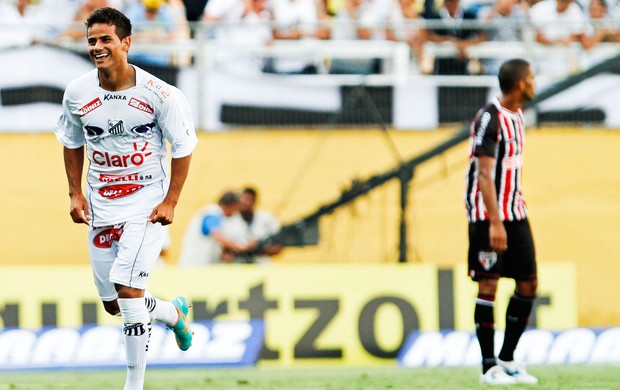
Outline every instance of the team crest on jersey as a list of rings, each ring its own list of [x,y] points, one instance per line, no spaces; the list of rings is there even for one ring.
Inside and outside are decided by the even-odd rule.
[[[132,97],[128,103],[129,106],[149,114],[154,114],[154,109],[148,104],[138,99]]]
[[[122,135],[124,132],[124,128],[123,121],[120,119],[111,118],[109,119],[108,120],[108,133],[111,135]]]
[[[134,127],[130,130],[134,135],[141,136],[145,138],[151,138],[153,135],[153,128],[157,125],[153,122],[151,122],[151,123],[139,125]]]
[[[81,117],[84,116],[89,113],[102,106],[102,102],[98,97],[90,102],[83,106],[77,110],[77,114]]]
[[[486,271],[489,271],[497,262],[497,253],[495,252],[480,251],[478,254],[478,259],[480,263]]]
[[[99,142],[104,132],[102,128],[94,126],[86,125],[84,128],[86,132],[86,138],[92,142]]]

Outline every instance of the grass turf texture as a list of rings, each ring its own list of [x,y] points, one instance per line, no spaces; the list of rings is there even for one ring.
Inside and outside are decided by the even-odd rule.
[[[242,389],[255,390],[302,389],[323,390],[436,389],[476,389],[490,387],[478,384],[478,368],[458,368],[410,369],[392,367],[340,368],[331,366],[323,368],[287,368],[173,369],[148,369],[145,390],[175,390],[214,389],[227,390]],[[53,389],[100,390],[121,389],[124,382],[125,372],[121,370],[88,371],[22,372],[0,374],[0,390],[34,390]],[[528,370],[538,377],[540,382],[537,386],[519,385],[508,386],[513,389],[617,389],[620,382],[620,371],[617,366],[605,365],[567,365],[563,366],[533,366]]]

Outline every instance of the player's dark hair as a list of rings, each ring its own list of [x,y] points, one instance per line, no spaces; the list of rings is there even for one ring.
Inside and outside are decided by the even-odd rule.
[[[526,78],[530,65],[526,60],[520,59],[510,59],[501,65],[498,76],[500,88],[503,93],[507,93],[516,88],[518,82]]]
[[[223,194],[220,198],[218,202],[219,206],[220,205],[226,206],[235,204],[240,202],[240,198],[238,192],[228,191]]]
[[[103,7],[92,12],[87,19],[85,23],[88,31],[94,24],[101,24],[114,25],[116,34],[121,40],[128,36],[130,36],[132,32],[132,26],[130,21],[122,12],[110,7]]]

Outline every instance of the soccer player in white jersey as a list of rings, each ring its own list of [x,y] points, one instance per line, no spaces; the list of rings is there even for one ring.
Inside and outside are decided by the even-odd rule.
[[[93,12],[86,21],[88,53],[96,68],[71,82],[67,87],[63,100],[63,112],[55,129],[56,136],[64,146],[64,161],[69,187],[71,217],[75,223],[87,223],[89,252],[96,286],[106,311],[114,316],[120,314],[124,322],[123,334],[127,363],[127,377],[124,390],[143,389],[151,320],[160,320],[173,330],[180,349],[187,350],[193,340],[186,316],[190,306],[187,298],[180,296],[168,303],[144,293],[150,273],[165,240],[164,226],[173,222],[175,208],[188,173],[192,153],[197,142],[196,134],[187,101],[179,90],[128,63],[127,56],[132,42],[130,19],[113,8],[102,8]],[[89,160],[85,196],[82,190],[82,176],[85,153]],[[172,159],[169,170],[166,140],[170,145]]]

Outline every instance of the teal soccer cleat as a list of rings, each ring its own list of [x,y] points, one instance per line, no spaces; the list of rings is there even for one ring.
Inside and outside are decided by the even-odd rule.
[[[186,317],[191,306],[187,298],[183,296],[178,296],[170,302],[176,307],[179,316],[176,324],[170,328],[174,332],[177,344],[182,351],[187,351],[192,344],[193,334],[189,326],[189,322]]]

